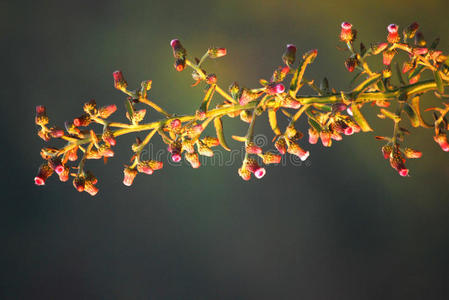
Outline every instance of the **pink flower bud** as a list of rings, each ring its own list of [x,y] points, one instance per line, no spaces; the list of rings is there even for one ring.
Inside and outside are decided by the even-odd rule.
[[[124,170],[124,175],[123,184],[127,186],[131,186],[138,172],[137,171],[137,170],[129,168],[130,167],[125,167]]]
[[[92,196],[94,196],[98,193],[99,189],[91,182],[90,181],[86,181],[84,187],[84,191],[86,192]]]
[[[173,161],[174,162],[180,162],[181,160],[181,155],[179,153],[175,153],[173,154],[172,154],[171,158]]]
[[[389,66],[396,53],[395,51],[387,51],[383,52],[383,64]]]
[[[281,162],[282,157],[279,155],[274,154],[270,152],[263,153],[265,154],[259,155],[262,157],[264,165],[265,164],[277,164]]]
[[[66,166],[65,168],[64,166],[64,171],[60,173],[58,173],[59,178],[61,182],[65,182],[68,181],[69,177],[70,168]]]
[[[331,138],[331,133],[328,131],[322,131],[320,132],[320,136],[322,143],[322,145],[326,147],[330,147],[332,143]]]
[[[206,79],[206,83],[209,84],[216,84],[217,82],[217,78],[215,74],[210,74],[208,75],[207,75]]]
[[[171,121],[170,124],[170,128],[172,129],[176,129],[180,128],[182,124],[180,120],[179,119],[175,119]]]
[[[35,121],[36,125],[40,125],[43,126],[49,123],[49,119],[46,114],[46,110],[45,106],[36,106],[36,112]]]
[[[343,22],[341,25],[340,40],[344,42],[349,42],[353,41],[354,37],[354,34],[352,28],[352,24],[351,24],[347,22]]]
[[[99,116],[104,119],[108,118],[111,115],[117,110],[117,106],[114,104],[110,105],[108,105],[100,108],[99,111]]]
[[[408,176],[409,172],[409,170],[405,168],[401,169],[397,172],[401,175],[400,176],[404,177]]]
[[[449,144],[447,138],[445,134],[441,134],[434,136],[434,138],[435,142],[439,144],[443,151],[448,152],[449,152]]]
[[[256,145],[255,143],[251,142],[246,146],[246,152],[249,154],[262,154],[262,148]]]
[[[320,136],[318,130],[317,132],[314,128],[310,127],[312,128],[309,128],[308,132],[309,136],[309,143],[312,144],[316,144],[318,142],[319,136]]]
[[[424,55],[428,53],[428,49],[426,48],[422,48],[422,47],[420,48],[414,48],[412,51],[414,55]]]
[[[143,173],[151,175],[154,171],[151,167],[149,163],[149,161],[142,161],[137,164],[137,171]]]
[[[279,83],[280,84],[271,84],[266,87],[266,93],[270,95],[272,95],[282,93],[286,90],[285,89],[284,85]]]
[[[400,39],[398,32],[398,28],[400,28],[395,24],[391,24],[387,27],[388,33],[387,39],[389,43],[397,43],[401,40]]]
[[[404,153],[406,157],[406,158],[413,159],[421,158],[422,156],[422,152],[415,150],[411,148],[406,148],[404,149]]]
[[[53,157],[49,159],[48,162],[49,167],[55,171],[58,175],[62,173],[64,171],[64,167],[63,165],[60,157]]]
[[[185,154],[185,158],[190,164],[192,168],[199,168],[201,164],[199,158],[198,154],[194,152],[195,153],[187,153]]]
[[[227,52],[226,48],[210,48],[208,51],[209,57],[214,59],[215,58],[219,58],[224,56],[228,53]]]
[[[293,142],[290,142],[287,152],[293,155],[297,156],[302,160],[300,161],[304,161],[309,157],[310,153],[309,151],[306,151],[303,149],[297,144]]]
[[[245,167],[243,164],[242,167],[238,169],[238,173],[241,178],[246,181],[250,180],[251,178],[251,172],[246,168]]]
[[[125,89],[128,86],[126,81],[125,80],[122,72],[118,70],[113,72],[114,83],[114,87],[119,90]]]
[[[178,39],[174,39],[170,42],[170,46],[171,46],[173,50],[173,54],[176,59],[181,59],[185,60],[186,52],[186,51]]]
[[[381,150],[383,155],[385,159],[390,159],[390,156],[393,149],[391,145],[386,145],[384,146],[383,146]]]
[[[51,127],[50,132],[51,137],[56,138],[62,138],[60,137],[64,136],[64,131],[60,129],[52,128]]]
[[[276,149],[282,154],[285,154],[287,150],[287,145],[284,137],[281,136],[276,140],[275,145]]]
[[[53,174],[53,170],[47,165],[49,164],[42,164],[40,167],[36,176],[34,179],[35,184],[40,186],[44,185],[47,179]]]
[[[261,179],[266,173],[266,172],[265,168],[260,167],[256,160],[252,159],[247,159],[244,164],[246,169],[248,170],[255,175],[256,178]]]

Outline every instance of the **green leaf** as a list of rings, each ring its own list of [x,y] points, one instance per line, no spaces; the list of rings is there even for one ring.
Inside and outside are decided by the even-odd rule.
[[[364,132],[373,131],[372,129],[364,117],[361,113],[356,103],[353,102],[351,105],[351,109],[353,114],[354,119],[356,122]]]
[[[418,114],[414,109],[415,108],[411,107],[407,102],[404,106],[404,110],[407,114],[413,127],[419,127],[420,125],[420,120]]]
[[[401,120],[399,116],[392,112],[391,112],[388,110],[382,108],[381,110],[380,108],[380,112],[385,116],[393,120],[393,121],[397,123],[398,122]]]
[[[273,109],[269,109],[268,112],[269,123],[271,128],[275,134],[276,136],[281,135],[281,132],[279,128],[278,127],[276,113]]]
[[[208,89],[202,102],[200,108],[201,111],[206,112],[207,112],[209,105],[214,94],[216,88],[216,84],[211,84]]]
[[[323,131],[323,130],[320,124],[312,117],[308,114],[308,121],[309,125],[315,129],[315,130],[319,132]]]
[[[423,120],[421,115],[420,112],[420,98],[418,95],[411,100],[411,106],[415,112],[419,120],[421,126],[427,128],[432,128],[433,126],[434,125],[428,124]]]
[[[422,65],[420,65],[414,69],[413,72],[409,73],[408,78],[410,79],[414,77],[420,73],[424,70],[424,66]]]
[[[133,106],[130,101],[131,100],[126,99],[124,103],[124,104],[129,116],[129,118],[132,118],[135,112]]]
[[[440,94],[444,94],[444,87],[441,76],[437,70],[433,72],[435,81],[436,83],[437,89]]]
[[[307,66],[307,65],[312,63],[316,57],[317,55],[317,51],[315,50],[311,50],[303,55],[303,59],[300,61],[299,65],[294,74],[291,81],[289,90],[290,96],[295,97],[298,91],[301,87],[301,81],[303,78],[304,73]]]
[[[221,146],[226,150],[229,151],[231,150],[228,146],[225,139],[223,131],[223,127],[221,118],[215,118],[214,120],[214,124],[216,131],[217,137],[219,141]]]

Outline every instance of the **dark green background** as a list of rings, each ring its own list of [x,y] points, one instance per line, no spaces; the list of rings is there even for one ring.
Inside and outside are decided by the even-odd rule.
[[[101,104],[116,103],[120,110],[116,117],[123,119],[123,95],[112,88],[112,71],[122,69],[132,87],[142,80],[153,79],[151,97],[170,111],[190,113],[198,106],[202,93],[200,88],[190,88],[190,72],[176,73],[169,43],[172,38],[180,38],[190,54],[199,56],[211,45],[227,47],[230,55],[222,59],[208,62],[206,68],[217,75],[224,88],[234,81],[255,88],[260,77],[268,78],[279,63],[285,43],[296,43],[299,53],[317,47],[320,56],[307,72],[307,78],[328,77],[333,87],[347,90],[351,75],[346,72],[343,62],[347,54],[337,50],[339,26],[343,19],[354,23],[366,44],[384,39],[387,25],[394,22],[402,27],[418,20],[429,40],[441,35],[441,50],[449,51],[449,1],[182,1],[1,1],[0,6],[2,141],[0,149],[2,157],[0,216],[0,299],[448,299],[449,265],[449,157],[432,141],[432,131],[415,130],[409,144],[425,152],[421,159],[409,162],[411,177],[401,179],[383,159],[373,133],[352,136],[328,149],[318,145],[304,147],[311,150],[309,165],[270,167],[261,181],[243,182],[237,175],[238,161],[231,167],[206,167],[195,170],[188,167],[167,167],[152,176],[139,176],[131,189],[122,185],[122,166],[130,158],[133,136],[120,138],[116,156],[105,167],[97,160],[87,165],[99,178],[100,191],[97,197],[77,193],[69,183],[62,184],[52,177],[44,188],[33,186],[33,178],[40,163],[39,149],[45,144],[35,135],[34,106],[47,105],[50,117],[59,125],[80,114],[82,103],[93,97]],[[366,114],[377,135],[391,135],[391,121],[376,120],[374,112]],[[227,119],[224,123],[227,134],[243,135],[246,127],[240,121]],[[256,126],[256,131],[270,134],[263,118]],[[241,147],[237,142],[229,141],[233,148]]]

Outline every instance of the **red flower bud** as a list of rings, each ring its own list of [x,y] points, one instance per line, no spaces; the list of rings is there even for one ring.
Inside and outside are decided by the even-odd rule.
[[[55,128],[51,128],[50,131],[50,136],[54,138],[62,138],[60,137],[64,136],[64,131],[60,129]]]
[[[99,116],[104,119],[106,119],[111,115],[117,110],[117,106],[114,104],[110,105],[108,105],[100,108],[99,111]]]
[[[48,164],[42,164],[40,167],[36,176],[34,179],[35,184],[40,186],[45,184],[46,180],[53,174],[53,171]]]
[[[385,159],[390,159],[390,156],[393,149],[391,145],[386,145],[384,146],[383,146],[381,150],[383,155]]]
[[[208,75],[207,75],[206,79],[206,83],[209,84],[216,84],[217,82],[217,78],[215,74],[210,74]]]
[[[74,178],[73,183],[74,188],[79,192],[83,192],[84,190],[85,182],[85,178],[86,177],[79,175],[78,176]]]
[[[36,112],[35,121],[36,125],[40,125],[43,126],[49,123],[49,119],[46,114],[46,110],[45,106],[36,106]]]
[[[126,89],[127,85],[128,86],[121,71],[118,70],[113,72],[114,84],[114,88],[121,90]]]
[[[73,124],[77,127],[84,127],[89,125],[91,121],[90,116],[88,114],[84,114],[79,117],[74,119],[73,122]]]
[[[281,136],[276,140],[275,145],[276,149],[282,154],[285,154],[287,150],[287,145],[284,137]]]
[[[137,164],[137,171],[143,173],[151,175],[155,171],[151,167],[149,163],[149,161],[142,161]]]
[[[353,72],[355,68],[358,64],[358,62],[356,58],[354,57],[349,57],[349,58],[345,60],[345,66],[349,72]]]
[[[443,151],[448,152],[449,152],[449,144],[447,139],[446,134],[441,134],[434,136],[434,138],[435,142],[439,144]]]
[[[177,71],[180,72],[184,70],[186,63],[186,62],[184,58],[180,58],[176,60],[174,66]]]

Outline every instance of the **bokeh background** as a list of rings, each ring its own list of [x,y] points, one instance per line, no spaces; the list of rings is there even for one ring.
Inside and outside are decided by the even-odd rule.
[[[100,178],[98,197],[77,193],[69,183],[62,184],[52,177],[44,188],[34,186],[33,178],[41,160],[38,152],[44,143],[35,135],[34,108],[36,104],[46,105],[53,121],[58,125],[80,114],[82,103],[93,97],[101,104],[116,103],[120,111],[116,117],[123,119],[123,95],[112,88],[112,71],[122,69],[131,87],[146,79],[153,79],[151,97],[170,111],[188,113],[198,106],[202,93],[201,88],[189,88],[192,80],[188,72],[176,73],[168,41],[178,37],[192,56],[200,56],[211,45],[228,47],[228,56],[205,64],[209,72],[215,72],[224,88],[235,80],[248,87],[256,87],[259,78],[268,78],[279,63],[285,43],[296,43],[299,53],[316,47],[320,54],[306,76],[319,80],[326,75],[334,88],[347,89],[351,77],[342,64],[347,54],[337,50],[339,25],[344,20],[354,23],[366,44],[384,39],[386,26],[393,22],[403,26],[418,20],[428,40],[441,36],[441,49],[449,51],[449,2],[445,0],[413,1],[230,1],[70,1],[0,1],[1,96],[2,158],[0,216],[0,299],[448,299],[449,295],[449,157],[432,141],[431,132],[417,129],[409,144],[425,152],[421,159],[409,162],[411,177],[401,179],[382,158],[379,142],[370,133],[352,136],[326,150],[321,145],[306,146],[312,153],[307,165],[269,167],[267,175],[260,181],[243,182],[237,175],[238,161],[231,166],[209,166],[195,170],[185,166],[167,167],[152,176],[138,176],[132,188],[121,185],[123,164],[129,160],[132,136],[120,138],[115,157],[105,166],[97,160],[87,165]],[[376,120],[374,112],[366,115],[378,135],[390,135],[392,130],[390,121]],[[237,120],[225,119],[226,134],[244,134],[246,126]],[[256,124],[256,130],[271,137],[264,118]],[[233,149],[241,146],[228,138]]]

